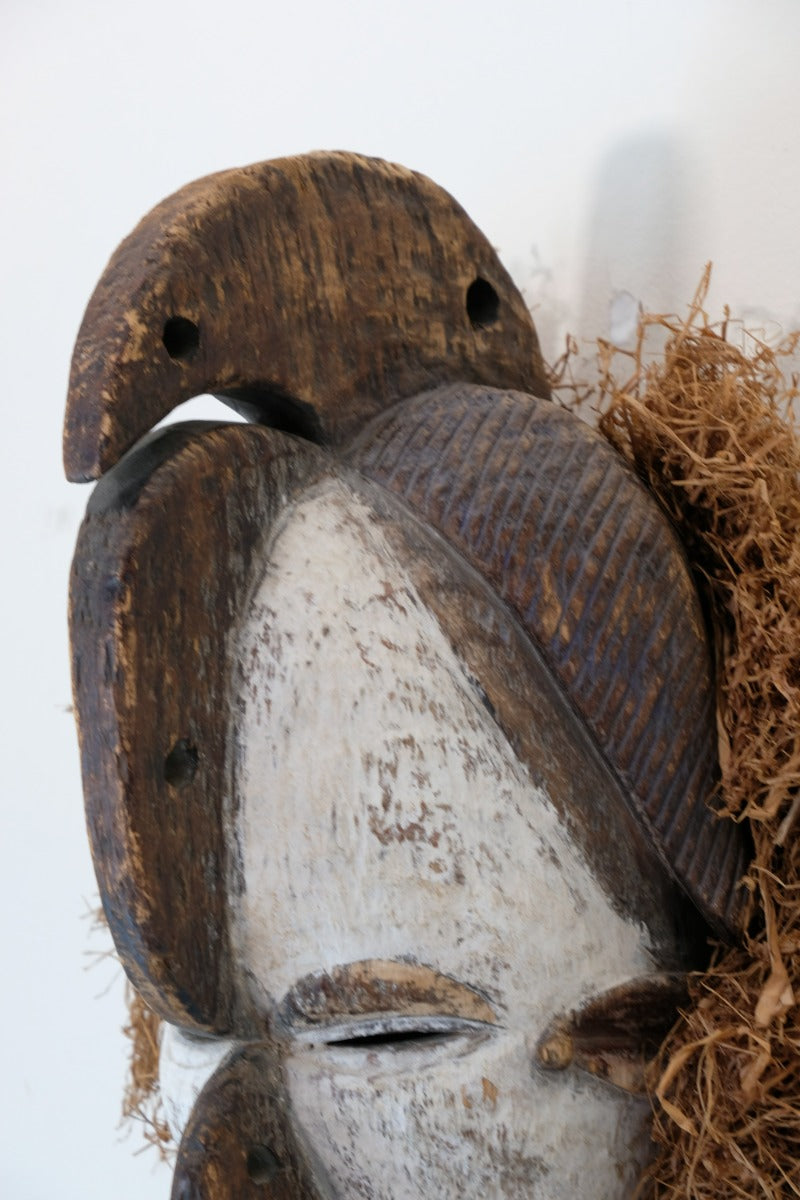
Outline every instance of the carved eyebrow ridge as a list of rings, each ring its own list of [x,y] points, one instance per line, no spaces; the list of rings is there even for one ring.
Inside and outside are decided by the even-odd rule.
[[[296,1032],[342,1023],[346,1019],[375,1017],[391,1014],[398,1017],[452,1018],[486,1024],[497,1024],[497,1017],[487,998],[475,989],[426,965],[392,960],[366,959],[306,975],[289,990],[279,1008],[280,1023]]]

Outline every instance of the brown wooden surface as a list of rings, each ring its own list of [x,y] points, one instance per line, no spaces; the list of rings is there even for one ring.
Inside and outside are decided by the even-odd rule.
[[[65,469],[70,480],[97,478],[179,402],[208,391],[225,397],[248,416],[326,442],[339,443],[381,408],[439,382],[462,380],[520,388],[538,395],[548,394],[537,339],[528,309],[488,241],[449,195],[423,176],[382,161],[341,152],[284,159],[217,174],[191,184],[157,206],[116,250],[91,299],[74,349],[64,436]]]
[[[498,1017],[484,995],[424,964],[371,959],[332,968],[328,971],[314,972],[297,981],[284,999],[279,1016],[282,1025],[295,1031],[306,1030],[323,1031],[344,1017],[351,1018],[355,1015],[378,1018],[385,1013],[449,1015],[472,1021],[495,1024]]]
[[[95,489],[77,544],[71,582],[71,629],[74,688],[89,835],[103,903],[122,963],[149,1005],[162,1016],[187,1028],[250,1034],[247,1012],[238,1011],[227,926],[229,871],[221,825],[228,788],[231,662],[226,641],[252,579],[263,568],[262,553],[272,514],[295,487],[321,472],[324,456],[311,446],[258,426],[198,424],[168,428],[126,459]]]
[[[738,933],[744,898],[739,884],[751,847],[746,830],[731,821],[718,821],[708,809],[717,783],[716,712],[712,659],[703,615],[680,543],[651,496],[605,441],[571,414],[546,401],[497,389],[452,384],[415,398],[372,421],[348,457],[366,475],[404,501],[412,513],[441,532],[448,543],[489,581],[520,621],[574,709],[581,716],[655,851],[715,930],[729,939]]]
[[[738,827],[716,822],[704,805],[715,771],[712,678],[701,614],[679,551],[658,512],[608,447],[566,413],[520,394],[451,387],[421,397],[373,424],[350,456],[350,467],[379,483],[444,533],[453,550],[445,555],[409,525],[407,554],[429,564],[430,582],[419,584],[486,688],[497,719],[534,774],[546,771],[552,796],[565,798],[563,814],[618,905],[645,913],[656,940],[668,944],[680,906],[660,891],[658,858],[670,868],[708,919],[725,933],[735,929],[739,906],[735,888],[746,854]],[[97,486],[76,550],[72,587],[74,674],[89,828],[102,897],[125,967],[154,1010],[185,1026],[249,1036],[260,1033],[237,990],[229,958],[226,891],[232,880],[223,831],[225,803],[230,802],[230,685],[241,664],[232,661],[227,648],[245,597],[261,571],[270,521],[282,499],[335,466],[327,454],[306,442],[257,426],[195,426],[165,431],[130,455]],[[529,651],[512,629],[494,631],[490,604],[476,621],[501,676],[482,658],[467,617],[475,590],[462,576],[466,560],[498,589],[534,641]],[[627,804],[634,819],[623,838],[609,835],[609,808]],[[606,766],[596,770],[583,746],[587,728]]]
[[[537,1063],[548,1070],[581,1069],[635,1094],[646,1094],[646,1068],[675,1022],[677,1011],[689,1003],[687,981],[684,975],[654,974],[631,980],[589,999],[579,1010],[554,1020],[537,1045]]]
[[[747,852],[738,829],[714,822],[704,805],[715,781],[713,680],[701,612],[678,546],[653,505],[605,444],[554,407],[534,399],[547,391],[531,317],[488,243],[449,196],[422,177],[378,161],[333,154],[277,161],[200,180],[157,207],[116,252],[89,306],[74,354],[65,435],[65,462],[71,479],[104,476],[90,503],[76,552],[71,587],[73,669],[89,830],[103,902],[124,967],[152,1008],[185,1028],[259,1041],[264,1035],[232,963],[227,913],[237,878],[225,832],[232,825],[231,681],[240,669],[229,648],[238,616],[263,568],[270,524],[284,502],[337,466],[316,441],[343,451],[352,484],[367,496],[390,493],[398,543],[422,552],[421,590],[484,689],[486,703],[535,778],[543,778],[617,904],[644,914],[657,943],[671,944],[673,921],[694,935],[669,871],[721,933],[735,933],[740,909],[736,886]],[[253,1043],[223,1065],[202,1093],[181,1145],[172,1200],[318,1196],[307,1154],[294,1137],[274,1047]],[[257,425],[172,427],[117,462],[125,450],[182,400],[213,390],[258,421],[301,434],[305,441]],[[618,1027],[616,1008],[598,1035],[593,1011],[570,1025],[571,1054],[611,1076],[619,1065],[602,1038]]]
[[[282,1079],[278,1056],[268,1043],[243,1048],[224,1061],[206,1085],[196,1103],[180,1145],[173,1179],[172,1200],[332,1200],[332,1193],[325,1187],[320,1170],[314,1171],[311,1153],[301,1143],[291,1123],[291,1107]]]

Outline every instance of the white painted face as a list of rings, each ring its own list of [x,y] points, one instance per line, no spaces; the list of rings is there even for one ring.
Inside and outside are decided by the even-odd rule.
[[[275,536],[266,573],[251,602],[239,641],[238,660],[244,667],[235,708],[237,839],[245,883],[232,917],[236,953],[259,1010],[286,1018],[286,1077],[296,1125],[313,1148],[336,1196],[394,1200],[512,1197],[609,1199],[628,1196],[646,1154],[646,1104],[578,1072],[548,1074],[535,1065],[535,1046],[553,1017],[577,1007],[592,995],[653,969],[645,929],[615,911],[548,799],[519,762],[373,515],[341,484],[330,481],[287,513]],[[172,1031],[163,1052],[163,1089],[176,1098],[193,1061],[192,1043]],[[302,1015],[305,977],[329,972],[328,993],[317,992],[316,1022]],[[183,1127],[192,1090],[172,1105],[173,1121]],[[352,997],[384,996],[377,1008]]]

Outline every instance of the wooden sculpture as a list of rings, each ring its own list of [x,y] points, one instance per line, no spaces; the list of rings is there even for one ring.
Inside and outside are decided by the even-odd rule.
[[[98,479],[78,541],[70,590],[74,677],[89,832],[104,907],[125,970],[150,1007],[165,1019],[161,1083],[179,1145],[172,1197],[195,1197],[625,1197],[648,1154],[641,1065],[673,1020],[687,968],[701,960],[706,932],[735,933],[746,847],[737,826],[716,822],[706,805],[715,783],[714,697],[704,619],[676,537],[648,495],[601,437],[551,403],[535,331],[525,305],[489,244],[450,196],[416,173],[351,154],[316,154],[223,173],[191,185],[157,207],[116,251],[91,301],[75,349],[64,437],[68,477]],[[182,400],[211,391],[251,419],[248,424],[190,423],[147,432]]]

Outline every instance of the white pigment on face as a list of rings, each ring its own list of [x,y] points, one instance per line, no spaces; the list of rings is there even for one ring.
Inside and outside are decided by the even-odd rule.
[[[589,1185],[596,1200],[627,1195],[640,1157],[644,1106],[604,1085],[572,1076],[545,1077],[531,1067],[536,1042],[554,1016],[651,967],[644,929],[617,913],[564,828],[548,796],[533,784],[483,704],[443,631],[421,600],[408,568],[398,562],[373,515],[342,484],[331,481],[290,510],[275,536],[266,573],[251,602],[239,639],[238,660],[244,667],[236,702],[236,839],[245,883],[232,917],[238,967],[248,975],[255,1002],[266,1014],[303,975],[367,959],[420,962],[473,988],[489,1000],[499,1027],[485,1037],[434,1044],[429,1054],[394,1049],[354,1050],[296,1043],[289,1056],[289,1081],[295,1112],[340,1196],[415,1198],[434,1189],[441,1196],[573,1196]]]

